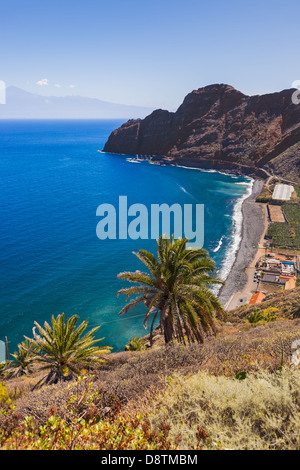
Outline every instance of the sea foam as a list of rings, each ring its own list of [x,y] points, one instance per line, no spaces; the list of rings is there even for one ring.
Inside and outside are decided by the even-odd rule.
[[[225,258],[219,271],[218,275],[224,282],[228,277],[230,272],[235,262],[240,245],[242,240],[243,224],[243,216],[242,207],[245,200],[251,195],[254,183],[254,179],[249,178],[249,182],[246,182],[247,186],[247,190],[244,195],[239,198],[234,207],[234,210],[232,218],[233,222],[232,235],[232,243],[229,244]]]

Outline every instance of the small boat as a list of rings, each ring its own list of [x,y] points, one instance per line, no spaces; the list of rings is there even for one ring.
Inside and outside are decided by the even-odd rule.
[[[127,158],[126,161],[132,163],[141,163],[141,160],[134,158]]]

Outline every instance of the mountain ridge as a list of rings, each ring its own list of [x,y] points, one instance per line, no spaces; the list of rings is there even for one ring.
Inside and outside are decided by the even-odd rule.
[[[144,117],[153,110],[151,108],[127,105],[104,101],[94,98],[85,97],[78,95],[74,95],[61,97],[53,96],[45,96],[28,92],[15,86],[9,86],[6,90],[6,104],[0,106],[0,119],[92,119],[124,119]]]
[[[226,84],[215,84],[195,90],[188,94],[175,112],[157,109],[143,119],[130,120],[112,132],[102,151],[106,152],[133,155],[152,155],[155,159],[175,164],[231,171],[238,173],[265,177],[272,174],[294,181],[300,181],[300,105],[296,105],[291,101],[294,90],[290,89],[270,94],[249,96]]]

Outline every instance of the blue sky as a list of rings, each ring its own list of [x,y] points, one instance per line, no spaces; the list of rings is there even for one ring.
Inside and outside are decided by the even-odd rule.
[[[194,89],[214,83],[227,83],[247,94],[259,94],[277,91],[291,87],[293,81],[300,79],[300,67],[298,51],[300,0],[209,0],[150,0],[50,0],[0,0],[0,37],[1,41],[0,58],[0,78],[8,85],[14,85],[34,93],[59,96],[77,94],[119,103],[174,109],[180,105],[185,95]]]

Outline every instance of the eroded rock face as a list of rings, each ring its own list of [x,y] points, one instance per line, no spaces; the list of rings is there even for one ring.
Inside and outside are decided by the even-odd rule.
[[[193,164],[202,168],[234,169],[241,173],[260,174],[262,168],[279,176],[291,177],[291,180],[300,179],[298,144],[300,144],[300,105],[293,104],[292,99],[293,90],[285,90],[281,92],[259,96],[247,96],[228,85],[213,85],[195,90],[186,96],[182,104],[175,113],[162,110],[156,110],[144,119],[131,120],[112,132],[104,148],[105,152],[133,155],[150,155],[172,159],[177,164]]]

